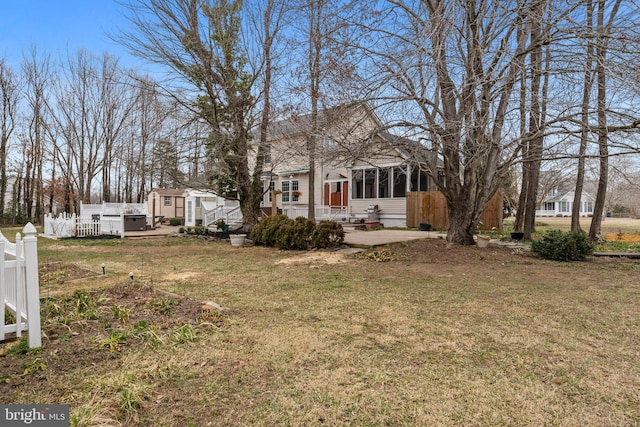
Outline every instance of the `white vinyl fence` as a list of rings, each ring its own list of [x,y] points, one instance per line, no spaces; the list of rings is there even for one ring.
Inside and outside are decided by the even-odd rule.
[[[17,337],[21,337],[23,331],[28,331],[28,346],[32,348],[41,346],[41,336],[40,313],[38,263],[36,228],[29,222],[23,229],[24,239],[17,232],[15,244],[10,242],[0,233],[0,341],[4,341],[7,334],[13,334]],[[6,324],[7,313],[11,314],[16,323]]]
[[[44,219],[44,235],[62,238],[69,237],[82,237],[104,235],[116,235],[124,237],[124,219],[122,214],[116,215],[100,215],[99,219],[93,219],[93,217],[78,217],[74,214],[70,215],[62,212],[58,217],[54,217],[50,214],[47,214]]]

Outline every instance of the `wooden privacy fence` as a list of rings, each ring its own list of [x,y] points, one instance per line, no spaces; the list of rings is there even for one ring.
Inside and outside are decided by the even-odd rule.
[[[407,227],[417,228],[422,223],[430,223],[433,229],[444,230],[448,229],[448,210],[445,196],[440,192],[408,192],[406,200],[407,205],[406,210],[406,217]],[[484,213],[481,219],[482,223],[479,228],[483,230],[490,230],[495,227],[498,230],[502,230],[503,218],[503,207],[502,194],[499,190],[488,203]]]
[[[41,337],[38,262],[36,228],[29,222],[23,229],[24,239],[21,239],[20,233],[16,234],[16,244],[11,243],[0,233],[0,341],[4,341],[7,334],[13,334],[17,337],[21,337],[23,331],[28,331],[28,346],[32,348],[41,346]],[[11,314],[16,323],[6,324],[6,314]]]

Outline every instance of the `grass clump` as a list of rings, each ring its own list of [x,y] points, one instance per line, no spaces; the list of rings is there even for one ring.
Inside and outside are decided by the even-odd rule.
[[[580,261],[593,254],[593,246],[586,233],[566,232],[558,230],[552,230],[545,233],[539,240],[533,241],[531,247],[532,251],[545,259],[560,261]]]
[[[120,391],[120,400],[119,404],[121,412],[123,413],[127,421],[138,421],[138,412],[142,407],[143,403],[147,398],[147,386],[140,382],[133,382],[125,385]]]

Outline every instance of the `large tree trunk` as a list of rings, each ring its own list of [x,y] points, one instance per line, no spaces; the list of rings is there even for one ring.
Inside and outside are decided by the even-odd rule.
[[[532,235],[535,230],[535,216],[540,176],[540,172],[544,139],[542,117],[542,105],[540,92],[542,73],[542,63],[541,24],[545,2],[541,1],[538,6],[533,9],[530,34],[532,47],[530,54],[531,74],[531,83],[530,94],[531,100],[529,121],[528,142],[526,169],[526,181],[524,178],[522,183],[526,182],[524,206],[523,230],[525,239],[531,239]]]
[[[470,196],[464,191],[451,199],[447,198],[448,204],[448,214],[449,226],[446,239],[451,243],[466,245],[474,245],[474,235],[478,228],[480,217],[474,209],[470,209],[469,204]]]
[[[586,57],[583,81],[583,91],[581,111],[581,123],[580,144],[579,148],[576,183],[572,209],[571,224],[571,232],[583,232],[582,228],[580,224],[580,207],[582,200],[582,194],[584,186],[585,168],[585,156],[589,135],[589,110],[593,78],[592,68],[593,66],[594,47],[593,38],[590,36],[587,42]],[[586,26],[588,34],[593,34],[593,1],[587,1]]]
[[[594,210],[591,224],[589,232],[589,236],[592,240],[596,240],[600,236],[601,228],[605,207],[608,181],[609,161],[607,117],[607,100],[606,65],[609,31],[611,25],[614,19],[621,2],[621,0],[617,0],[610,10],[609,21],[605,27],[604,16],[606,4],[606,0],[598,0],[597,23],[597,36],[598,40],[596,50],[597,99],[598,135],[599,157],[599,164],[600,168],[599,173],[598,188],[594,205]]]

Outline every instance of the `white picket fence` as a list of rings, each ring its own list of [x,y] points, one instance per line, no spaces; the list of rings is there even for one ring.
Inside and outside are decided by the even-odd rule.
[[[124,221],[123,214],[107,216],[102,214],[98,220],[91,217],[78,217],[74,214],[70,215],[62,212],[58,217],[54,217],[50,214],[47,214],[44,219],[44,235],[62,238],[69,237],[82,237],[104,235],[118,235],[124,238]]]
[[[32,348],[41,346],[41,336],[40,313],[38,263],[36,228],[29,222],[23,229],[24,238],[21,238],[20,233],[16,234],[16,244],[9,242],[0,231],[0,341],[4,341],[7,334],[13,334],[17,337],[21,337],[23,331],[28,331],[28,346]],[[6,312],[13,314],[16,323],[6,324]]]

